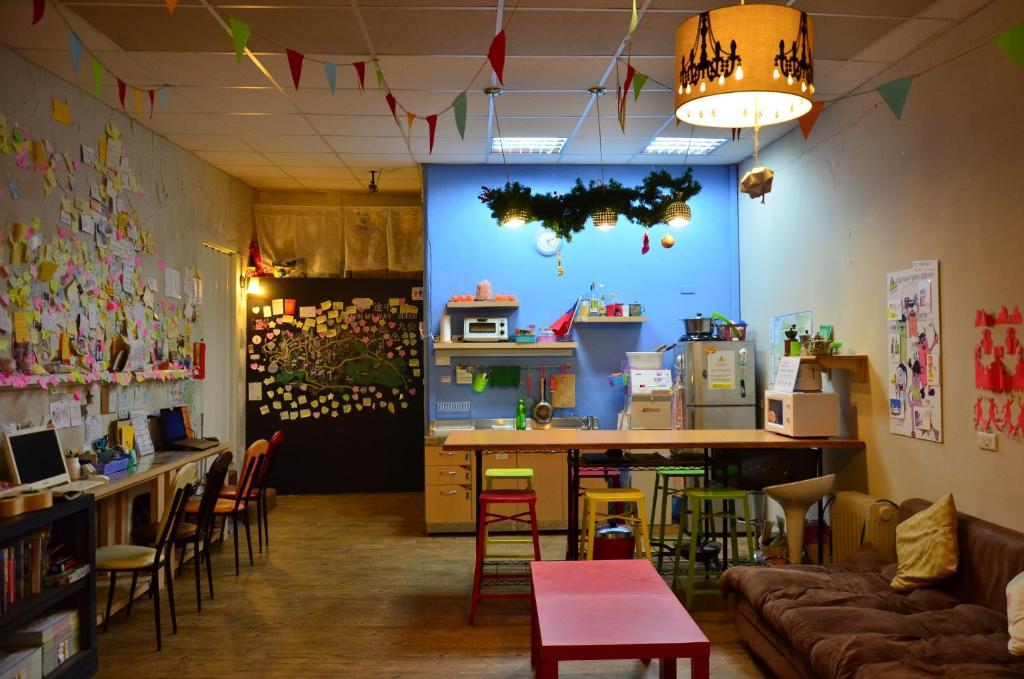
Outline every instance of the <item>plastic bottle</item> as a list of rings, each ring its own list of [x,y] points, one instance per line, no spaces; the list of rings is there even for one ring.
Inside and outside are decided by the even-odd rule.
[[[520,397],[518,401],[515,418],[515,430],[526,430],[526,414],[525,401],[524,397]]]

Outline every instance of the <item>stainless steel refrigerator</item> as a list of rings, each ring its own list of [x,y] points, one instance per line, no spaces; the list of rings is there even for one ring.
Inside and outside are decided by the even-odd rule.
[[[753,342],[693,340],[680,342],[676,347],[673,367],[681,391],[677,403],[684,411],[676,420],[682,427],[692,429],[752,429],[756,427],[755,366],[755,348]]]

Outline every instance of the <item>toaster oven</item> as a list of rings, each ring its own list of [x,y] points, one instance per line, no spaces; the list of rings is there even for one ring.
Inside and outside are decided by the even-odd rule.
[[[508,341],[508,317],[496,317],[494,318],[467,318],[464,321],[462,341],[491,341]]]

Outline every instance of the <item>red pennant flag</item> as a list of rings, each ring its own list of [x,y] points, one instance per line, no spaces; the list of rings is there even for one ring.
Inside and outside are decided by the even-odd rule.
[[[435,137],[435,133],[438,115],[434,114],[426,117],[429,129],[429,147],[428,154],[432,153]]]
[[[389,91],[386,95],[386,100],[389,107],[397,124],[397,113],[396,111],[397,101],[393,94]]]
[[[151,107],[150,118],[152,118],[155,108],[155,91],[149,88],[148,93],[149,102]]]
[[[506,45],[505,31],[500,31],[493,38],[489,48],[487,56],[499,81],[503,84],[503,71],[505,59]]]
[[[626,110],[628,96],[634,76],[636,72],[634,67],[627,62],[627,72],[625,80],[621,90],[621,95],[619,101],[619,117],[620,127],[623,133],[625,132]]]
[[[799,118],[798,121],[804,138],[807,139],[825,105],[824,101],[818,101],[813,103],[810,111]]]
[[[121,106],[124,111],[125,108],[126,85],[121,79],[117,79],[118,91],[118,95]]]
[[[291,49],[286,49],[286,52],[293,81],[295,89],[297,90],[299,86],[304,58],[303,54]]]
[[[46,7],[45,0],[33,0],[33,12],[32,25],[37,25],[42,18]]]
[[[179,0],[165,0],[166,4],[169,14],[173,14],[174,11],[177,5]]]
[[[357,74],[359,87],[360,91],[364,90],[365,77],[366,61],[359,61],[352,64],[355,69]]]

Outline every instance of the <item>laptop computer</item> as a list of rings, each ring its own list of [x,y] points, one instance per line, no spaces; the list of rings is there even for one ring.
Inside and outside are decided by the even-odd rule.
[[[161,409],[161,420],[164,445],[170,449],[183,450],[203,450],[215,447],[220,442],[216,439],[200,438],[193,436],[186,425],[183,409],[179,407]]]
[[[86,491],[106,483],[110,480],[106,477],[71,482],[66,466],[64,452],[56,431],[47,427],[38,427],[4,434],[4,451],[13,483],[22,484],[32,490],[48,490],[58,493],[73,491]]]

